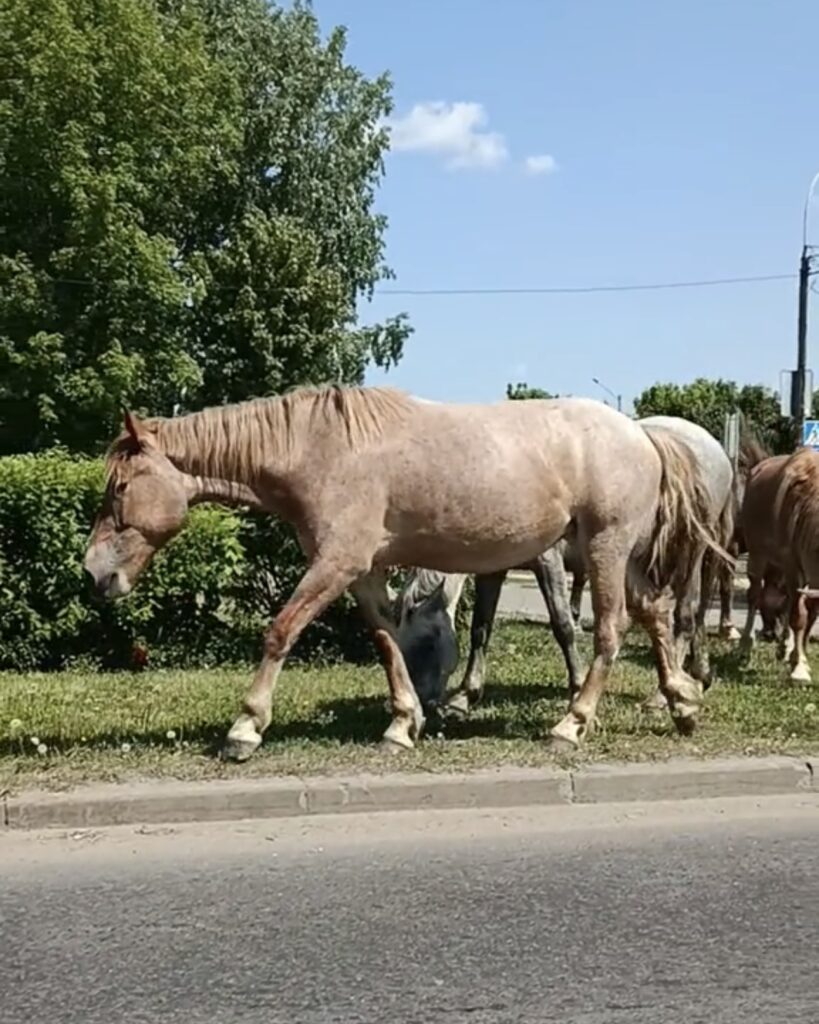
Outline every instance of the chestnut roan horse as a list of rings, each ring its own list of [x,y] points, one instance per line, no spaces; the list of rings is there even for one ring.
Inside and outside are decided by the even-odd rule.
[[[741,512],[742,529],[748,552],[748,607],[741,648],[746,657],[752,649],[755,612],[762,592],[765,574],[773,567],[781,572],[789,608],[789,637],[780,646],[780,656],[787,656],[790,680],[795,683],[811,682],[811,674],[806,652],[807,642],[819,608],[816,597],[806,598],[802,588],[819,588],[819,454],[808,448],[800,448],[794,454],[773,456],[758,463],[748,475]]]
[[[243,761],[256,750],[270,721],[273,688],[285,658],[301,631],[348,587],[374,630],[388,679],[393,717],[384,737],[389,744],[412,748],[423,727],[423,715],[397,642],[385,586],[385,569],[399,564],[459,573],[490,573],[533,560],[573,526],[590,575],[595,622],[593,661],[569,712],[552,730],[553,742],[575,747],[589,730],[625,626],[626,576],[636,613],[651,635],[663,690],[678,730],[693,731],[703,688],[678,668],[672,646],[669,589],[682,573],[687,580],[707,547],[721,551],[708,526],[706,490],[687,449],[666,433],[649,431],[599,402],[582,398],[472,405],[427,402],[390,389],[330,386],[206,410],[181,417],[144,420],[126,414],[125,431],[111,446],[103,504],[90,539],[84,564],[100,593],[112,599],[127,594],[156,551],[182,529],[189,506],[205,501],[254,506],[280,515],[294,526],[310,567],[264,636],[264,653],[243,708],[228,734],[223,755]]]

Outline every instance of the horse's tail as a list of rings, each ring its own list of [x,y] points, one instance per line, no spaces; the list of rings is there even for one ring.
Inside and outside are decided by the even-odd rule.
[[[645,426],[645,430],[660,458],[662,472],[655,525],[648,556],[647,574],[656,587],[662,587],[688,583],[704,550],[712,552],[716,563],[723,562],[733,567],[735,561],[725,548],[722,527],[723,515],[715,525],[710,506],[710,497],[692,453],[685,443],[661,428]],[[731,512],[723,509],[726,527]]]
[[[731,587],[738,550],[736,531],[736,518],[737,506],[735,493],[733,487],[718,518],[716,538],[720,546],[732,556],[729,563],[708,546],[704,555],[701,582],[701,601],[710,602],[717,579],[722,587]]]

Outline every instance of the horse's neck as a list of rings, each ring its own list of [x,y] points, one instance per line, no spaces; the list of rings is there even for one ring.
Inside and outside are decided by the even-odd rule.
[[[262,509],[262,503],[256,492],[246,484],[225,480],[188,474],[191,492],[190,504],[209,503],[214,503],[230,507],[243,506],[249,506],[255,509]]]

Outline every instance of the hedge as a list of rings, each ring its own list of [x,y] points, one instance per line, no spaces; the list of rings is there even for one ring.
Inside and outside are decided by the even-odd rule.
[[[83,576],[82,562],[92,522],[99,505],[103,478],[102,463],[57,452],[0,458],[0,669],[47,670],[81,665],[109,668],[134,668],[142,665],[183,667],[242,662],[259,657],[262,630],[290,594],[305,566],[292,532],[272,518],[245,515],[211,506],[194,509],[184,531],[159,554],[129,599],[112,604],[97,602]],[[371,660],[372,646],[352,601],[345,596],[304,633],[292,655],[297,658]]]

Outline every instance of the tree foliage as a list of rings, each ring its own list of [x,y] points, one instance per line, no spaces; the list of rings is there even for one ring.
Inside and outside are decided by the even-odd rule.
[[[60,444],[87,451],[118,429],[123,403],[156,414],[170,414],[179,401],[193,407],[281,391],[299,382],[360,381],[370,360],[385,368],[399,359],[409,329],[403,316],[370,326],[357,325],[357,305],[389,271],[383,261],[385,220],[373,210],[387,138],[380,121],[391,109],[388,78],[368,79],[345,61],[345,35],[339,28],[323,41],[314,15],[299,1],[286,11],[264,0],[5,0],[0,8],[0,435],[0,454]]]
[[[506,388],[506,398],[510,400],[543,399],[549,399],[558,397],[538,387],[530,387],[526,382],[519,382],[515,384],[507,383]]]
[[[731,380],[698,378],[687,384],[657,383],[644,390],[634,403],[636,415],[642,417],[653,415],[670,415],[683,417],[699,424],[722,441],[725,415],[739,409],[745,421],[774,453],[793,451],[795,440],[791,420],[780,415],[779,400],[776,392],[762,385],[739,385]]]

